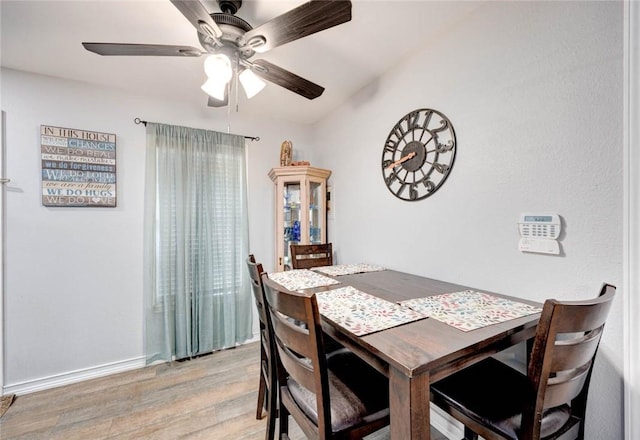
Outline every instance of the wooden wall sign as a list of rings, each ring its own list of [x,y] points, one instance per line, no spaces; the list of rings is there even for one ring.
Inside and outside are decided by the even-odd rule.
[[[42,196],[43,206],[72,207],[116,207],[116,135],[113,134],[41,125]]]

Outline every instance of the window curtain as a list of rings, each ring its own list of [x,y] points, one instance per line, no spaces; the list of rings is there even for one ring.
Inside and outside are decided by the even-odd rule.
[[[159,360],[170,361],[236,345],[252,338],[252,299],[246,266],[248,251],[248,227],[245,146],[244,137],[204,130],[148,122],[146,128],[145,225],[144,261],[145,275],[145,346],[148,364]]]

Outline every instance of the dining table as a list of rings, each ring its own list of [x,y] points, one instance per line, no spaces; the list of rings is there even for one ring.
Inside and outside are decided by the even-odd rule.
[[[374,268],[361,272],[356,269],[341,271],[333,269],[313,271],[313,277],[321,276],[330,281],[324,283],[289,285],[299,292],[317,295],[324,332],[388,377],[389,383],[390,434],[391,440],[426,440],[430,438],[430,385],[435,382],[474,363],[534,337],[536,325],[540,317],[541,304],[508,295],[375,266],[367,266]],[[333,292],[337,295],[342,291],[342,298],[354,293],[399,306],[442,298],[448,299],[447,295],[481,294],[494,299],[529,308],[525,315],[513,318],[508,317],[496,323],[482,323],[469,327],[464,315],[456,316],[457,308],[447,309],[453,301],[445,300],[445,308],[433,313],[425,313],[424,309],[415,308],[404,323],[368,332],[344,326],[350,319],[343,320],[323,311],[322,304],[331,304]],[[364,301],[358,297],[358,306],[350,307],[357,310]],[[274,279],[284,285],[285,281]]]

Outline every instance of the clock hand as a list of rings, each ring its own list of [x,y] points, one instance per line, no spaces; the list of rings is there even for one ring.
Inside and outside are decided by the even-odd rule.
[[[399,159],[392,163],[386,167],[387,170],[392,169],[396,167],[406,161],[414,157],[417,153],[414,151]]]

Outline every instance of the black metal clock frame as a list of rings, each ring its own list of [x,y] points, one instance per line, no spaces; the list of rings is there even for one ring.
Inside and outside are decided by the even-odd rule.
[[[394,126],[388,136],[383,149],[381,162],[383,178],[389,191],[401,200],[410,201],[422,200],[432,195],[443,185],[450,173],[454,163],[456,154],[456,138],[453,126],[448,118],[439,111],[431,109],[418,109],[410,112],[401,118]]]

